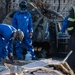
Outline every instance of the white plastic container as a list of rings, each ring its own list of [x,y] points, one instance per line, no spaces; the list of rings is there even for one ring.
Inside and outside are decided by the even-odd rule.
[[[28,60],[32,60],[32,56],[28,50],[27,53],[25,56],[25,60],[30,61]]]

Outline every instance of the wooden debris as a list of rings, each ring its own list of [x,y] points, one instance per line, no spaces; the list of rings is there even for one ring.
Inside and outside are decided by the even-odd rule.
[[[8,71],[7,72],[13,75],[24,75],[22,74],[26,75],[30,75],[32,74],[30,73],[35,73],[31,75],[43,75],[47,74],[45,75],[50,75],[50,73],[56,73],[53,75],[66,75],[64,74],[69,75],[74,75],[74,73],[72,69],[70,67],[66,61],[67,57],[68,59],[69,53],[63,61],[61,60],[62,61],[58,60],[52,60],[52,58],[50,59],[43,59],[35,61],[24,61],[19,60],[17,61],[16,59],[14,64],[9,64],[5,63],[5,65]]]
[[[16,65],[17,67],[20,65],[20,69],[21,70],[23,71],[19,73],[16,71],[15,75],[24,75],[22,74],[27,75],[51,75],[49,74],[53,75],[51,74],[58,75],[66,75],[64,74],[69,75],[74,75],[74,72],[73,71],[67,63],[68,62],[63,62],[62,64],[62,61],[49,59],[44,59],[36,61],[26,63],[26,64],[21,65],[20,64],[21,64],[25,62],[24,61],[23,62],[21,61],[22,62],[19,61],[16,63],[21,62],[17,65]],[[13,66],[15,67],[15,63],[14,65],[10,64],[8,64],[6,63],[5,65],[10,71]],[[28,61],[25,61],[26,62]],[[34,74],[31,74],[32,73]]]

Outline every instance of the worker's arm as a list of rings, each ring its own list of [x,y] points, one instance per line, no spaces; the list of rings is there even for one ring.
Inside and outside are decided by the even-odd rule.
[[[14,41],[12,37],[9,41],[8,46],[9,58],[12,59],[13,59],[13,41]]]
[[[30,13],[29,16],[29,22],[28,27],[31,38],[33,34],[33,28],[32,17]]]

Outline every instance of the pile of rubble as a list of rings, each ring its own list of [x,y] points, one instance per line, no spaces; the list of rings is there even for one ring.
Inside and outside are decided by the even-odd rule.
[[[24,61],[26,60],[14,60],[14,62],[12,63],[6,63],[2,64],[4,63],[0,64],[0,75],[74,75],[74,73],[72,69],[70,67],[66,61],[69,56],[70,56],[72,52],[71,50],[64,60],[58,60],[60,59],[55,60],[57,59],[51,59],[53,58],[46,59],[32,60]]]
[[[74,72],[73,71],[67,63],[68,62],[65,62],[61,60],[62,61],[50,59],[40,59],[42,60],[31,61],[27,61],[15,60],[14,63],[10,64],[5,63],[4,65],[6,66],[0,66],[0,75],[74,75]]]

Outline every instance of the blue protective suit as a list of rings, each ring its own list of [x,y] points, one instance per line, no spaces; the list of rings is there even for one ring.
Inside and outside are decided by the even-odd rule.
[[[13,47],[12,42],[12,38],[14,30],[17,30],[15,28],[9,25],[5,24],[0,24],[0,62],[3,58],[7,58],[8,56],[8,51],[10,54],[13,53]]]
[[[29,52],[31,53],[33,58],[35,57],[34,52],[34,50],[32,44],[32,38],[31,38],[29,33],[32,32],[33,33],[32,19],[31,14],[27,11],[24,13],[19,12],[21,11],[17,11],[14,15],[12,22],[12,25],[17,29],[19,29],[23,31],[24,33],[24,38],[22,42],[23,43],[25,48],[26,48],[27,51],[31,51]],[[20,44],[17,40],[16,42],[16,55],[18,59],[22,59],[22,47],[21,42]]]
[[[68,24],[68,17],[67,15],[62,23],[62,27],[61,32],[64,33],[67,28]]]

